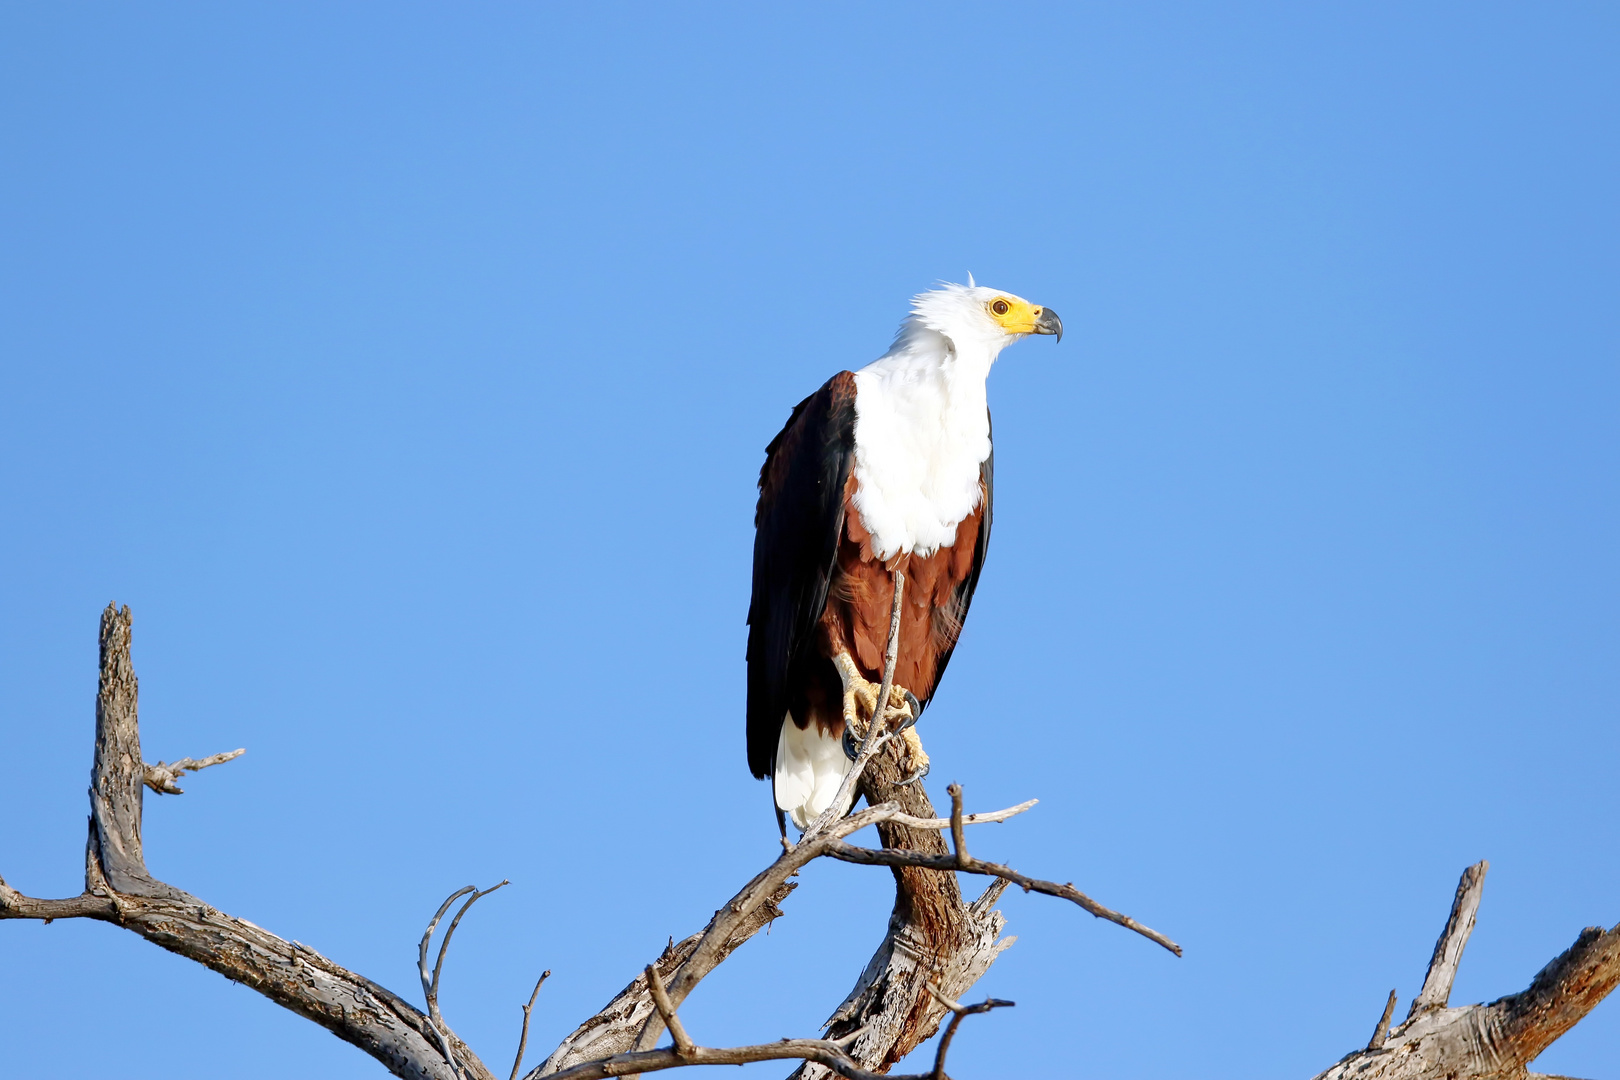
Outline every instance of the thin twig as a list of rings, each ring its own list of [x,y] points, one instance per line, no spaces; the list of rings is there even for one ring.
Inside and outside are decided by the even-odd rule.
[[[522,1007],[523,1020],[519,1046],[509,1080],[517,1080],[526,1049],[526,1045],[532,1011],[533,1007],[541,988],[552,972],[548,969],[543,972],[536,984],[527,1004]]]
[[[1093,915],[1131,930],[1153,941],[1180,957],[1184,950],[1172,940],[1126,915],[1104,906],[1078,890],[1070,883],[1063,884],[1032,878],[1004,865],[975,858],[968,854],[964,844],[961,785],[953,784],[948,787],[953,800],[951,826],[956,850],[949,855],[933,855],[897,849],[868,849],[830,838],[818,843],[818,852],[843,861],[869,865],[910,866],[941,870],[953,870],[1002,878],[1025,889],[1070,900]]]
[[[957,1029],[963,1017],[988,1012],[999,1007],[1013,1007],[1016,1003],[1009,1000],[987,998],[984,1002],[971,1006],[966,1006],[946,996],[931,983],[925,983],[925,990],[954,1015],[941,1038],[936,1054],[934,1069],[930,1076],[935,1080],[949,1080],[944,1070],[946,1056]]]
[[[996,811],[967,814],[961,819],[964,825],[1001,822],[1023,813],[1037,805],[1039,799],[1031,799],[1012,807]],[[906,826],[913,829],[938,830],[949,828],[952,823],[950,818],[923,818],[901,813],[896,813],[888,819],[892,823]]]
[[[1060,884],[1030,877],[1002,864],[975,859],[963,866],[954,855],[937,856],[896,849],[869,849],[838,841],[829,841],[823,853],[837,860],[866,865],[909,866],[940,870],[954,870],[1002,878],[1025,889],[1070,900],[1093,915],[1134,931],[1179,956],[1184,952],[1174,941],[1128,916],[1104,906],[1079,891],[1070,883]]]
[[[509,884],[509,880],[504,880],[487,890],[475,890],[454,916],[442,940],[432,976],[432,986],[435,1009],[434,1016],[442,1022],[442,1017],[437,1014],[437,1004],[440,974],[453,935],[463,916],[477,900]]]
[[[149,764],[144,765],[143,784],[160,794],[184,794],[176,782],[182,775],[236,759],[245,753],[245,747],[231,751],[218,753],[201,759],[184,758],[172,763],[159,762],[155,765]]]
[[[441,905],[428,925],[420,941],[418,969],[428,1010],[429,1024],[444,1056],[457,1080],[461,1080],[462,1070],[452,1050],[448,1037],[450,1030],[441,1013],[438,1002],[439,981],[442,968],[452,936],[462,917],[477,899],[506,885],[508,881],[503,881],[489,889],[480,891],[474,886],[465,886],[452,893]],[[431,940],[437,926],[453,903],[468,893],[472,894],[455,915],[442,940],[434,967],[430,972],[427,965]]]
[[[904,573],[897,567],[892,574],[892,591],[890,628],[886,647],[884,668],[868,731],[863,744],[874,744],[878,735],[887,735],[888,698],[894,684],[894,676],[897,665],[899,632],[903,608],[902,601],[906,579]]]
[[[437,1003],[437,986],[432,974],[428,967],[428,955],[431,939],[439,922],[455,900],[468,893],[477,891],[475,886],[465,886],[452,893],[441,905],[427,926],[419,944],[419,960],[418,969],[430,1018],[436,1022],[441,1020]]]
[[[952,801],[952,809],[950,819],[950,826],[954,849],[959,863],[965,864],[973,862],[966,849],[963,821],[963,790],[961,785],[953,782],[946,787]]]
[[[438,924],[455,900],[468,893],[477,891],[475,886],[466,886],[452,893],[441,905],[428,925],[420,942],[418,968],[428,1012],[428,1024],[443,1055],[457,1080],[462,1080],[460,1067],[452,1051],[445,1032],[445,1025],[438,1006],[436,973],[428,971],[427,958],[431,940]]]
[[[667,989],[656,964],[649,964],[646,969],[649,988],[656,1008],[670,1032],[677,1055],[684,1059],[690,1058],[694,1049],[694,1045],[684,1028],[667,993]]]

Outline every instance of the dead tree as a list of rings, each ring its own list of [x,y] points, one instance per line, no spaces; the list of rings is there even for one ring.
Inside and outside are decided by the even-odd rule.
[[[902,787],[886,734],[873,723],[834,806],[717,912],[705,930],[671,946],[602,1011],[585,1022],[527,1077],[585,1078],[636,1074],[689,1065],[797,1059],[810,1067],[854,1078],[879,1076],[950,1019],[930,1077],[944,1078],[945,1053],[962,1018],[1012,1003],[992,1000],[969,1006],[958,1001],[1008,943],[998,938],[1004,919],[990,907],[1007,882],[1070,900],[1093,914],[1131,928],[1180,954],[1174,943],[1067,886],[1039,880],[969,855],[963,840],[966,825],[1005,820],[1032,807],[1033,801],[1004,811],[967,815],[954,785],[952,817],[938,818],[920,787]],[[235,758],[241,751],[148,766],[142,759],[128,609],[110,605],[101,617],[99,681],[84,892],[59,901],[27,897],[0,880],[0,918],[91,918],[115,923],[257,991],[369,1053],[397,1076],[421,1080],[493,1080],[491,1069],[450,1029],[438,1007],[439,982],[454,931],[475,900],[495,890],[466,887],[451,894],[430,921],[417,951],[426,1012],[299,942],[288,941],[150,876],[142,850],[142,792],[179,793],[178,776]],[[675,1011],[698,982],[777,916],[800,868],[821,857],[893,867],[898,894],[887,937],[836,1018],[830,1037],[726,1048],[698,1047],[687,1037]],[[992,878],[992,886],[972,905],[963,902],[956,875],[963,872]],[[846,839],[872,824],[882,830],[884,849],[859,848]],[[446,927],[435,955],[431,945],[440,923],[459,899],[462,903]],[[511,1078],[520,1075],[531,997]],[[872,804],[849,813],[858,791]],[[657,1044],[667,1029],[672,1042],[661,1050]],[[949,829],[954,849],[940,838]]]
[[[796,1077],[878,1078],[947,1022],[931,1070],[898,1080],[945,1080],[946,1054],[963,1018],[1012,1004],[993,999],[967,1006],[959,1000],[1008,944],[994,903],[1008,883],[1064,899],[1180,954],[1176,943],[1067,885],[1041,880],[968,854],[965,826],[1005,820],[1030,808],[1034,801],[992,813],[966,814],[960,787],[951,785],[951,815],[940,819],[920,786],[905,786],[884,725],[873,722],[833,806],[717,912],[705,929],[668,948],[603,1009],[580,1025],[538,1068],[521,1073],[530,1013],[547,971],[527,1003],[511,1080],[566,1080],[639,1074],[692,1065],[799,1060]],[[141,821],[143,790],[178,795],[181,775],[230,760],[243,751],[147,766],[141,755],[128,608],[103,612],[85,888],[79,896],[57,900],[29,898],[0,880],[0,919],[92,918],[115,923],[253,989],[366,1051],[396,1076],[418,1080],[493,1080],[494,1074],[451,1029],[437,1006],[440,977],[455,930],[474,902],[495,889],[463,888],[451,894],[430,921],[417,950],[425,1010],[300,943],[286,940],[151,877],[144,862]],[[828,1024],[826,1036],[726,1048],[701,1047],[684,1031],[678,1007],[704,977],[777,916],[800,868],[820,857],[892,868],[897,896],[885,938]],[[1389,1031],[1393,994],[1368,1048],[1348,1056],[1316,1080],[1525,1080],[1527,1064],[1620,982],[1620,930],[1588,929],[1522,993],[1488,1005],[1446,1008],[1451,982],[1475,916],[1484,863],[1467,872],[1423,989],[1404,1024]],[[959,874],[989,877],[989,887],[973,902],[963,900]],[[847,839],[870,824],[879,831],[882,848],[857,847]],[[880,701],[892,682],[895,621]],[[435,953],[432,947],[439,924],[459,900]],[[851,813],[856,796],[864,796],[869,806]]]

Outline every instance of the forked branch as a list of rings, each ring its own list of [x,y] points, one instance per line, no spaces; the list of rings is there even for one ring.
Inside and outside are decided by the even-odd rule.
[[[1488,865],[1483,861],[1467,868],[1461,876],[1448,920],[1438,940],[1420,993],[1414,1000],[1407,1020],[1391,1031],[1388,1026],[1396,1000],[1392,991],[1368,1048],[1352,1053],[1314,1080],[1526,1080],[1526,1067],[1548,1046],[1580,1020],[1620,983],[1620,925],[1606,931],[1599,927],[1584,929],[1571,947],[1541,970],[1526,990],[1491,1003],[1452,1008],[1447,1003],[1465,945],[1474,925]]]
[[[462,1069],[449,1044],[454,1035],[443,1017],[438,1004],[440,976],[453,935],[462,918],[478,899],[507,885],[509,881],[504,880],[488,889],[479,891],[475,886],[464,886],[447,897],[428,924],[420,941],[418,969],[431,1028],[442,1053],[458,1080],[462,1077]],[[441,942],[436,961],[430,973],[427,963],[432,938],[440,921],[457,899],[471,893],[454,916]],[[525,1037],[529,1009],[525,1008]]]
[[[171,781],[181,773],[234,758],[241,752],[153,767],[141,762],[137,684],[130,656],[130,611],[110,605],[103,614],[95,749],[92,772],[91,819],[85,859],[85,890],[78,897],[56,900],[27,897],[0,881],[0,919],[91,918],[121,926],[168,950],[198,962],[318,1024],[370,1054],[398,1076],[415,1080],[494,1080],[475,1055],[451,1034],[442,1038],[425,1015],[389,990],[335,963],[303,944],[282,939],[254,924],[225,913],[149,875],[142,852],[142,793],[150,779]],[[453,1072],[444,1045],[462,1064]]]

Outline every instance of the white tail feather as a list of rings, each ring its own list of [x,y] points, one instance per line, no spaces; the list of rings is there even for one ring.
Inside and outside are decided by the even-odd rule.
[[[843,779],[849,770],[850,762],[843,750],[841,737],[824,734],[814,722],[802,731],[788,715],[784,717],[779,737],[773,786],[777,806],[788,814],[798,828],[803,830],[831,804]]]

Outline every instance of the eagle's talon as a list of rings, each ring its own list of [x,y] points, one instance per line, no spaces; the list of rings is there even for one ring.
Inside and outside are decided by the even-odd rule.
[[[911,691],[902,687],[905,704],[909,710],[909,714],[897,729],[896,733],[904,732],[914,726],[920,718],[922,707],[919,701]]]
[[[925,761],[922,767],[919,771],[896,783],[895,787],[904,787],[909,786],[926,777],[931,772],[931,762]]]

